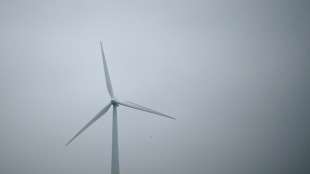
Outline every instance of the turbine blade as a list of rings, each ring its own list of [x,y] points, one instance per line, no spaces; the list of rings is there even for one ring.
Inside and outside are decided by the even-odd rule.
[[[116,101],[116,103],[124,106],[140,110],[151,113],[166,117],[168,118],[175,119],[175,118],[162,113],[156,111],[145,107],[131,102],[127,101],[124,102]]]
[[[95,114],[95,117],[90,120],[77,134],[65,145],[67,146],[78,136],[92,124],[102,116],[108,111],[111,105],[111,103],[110,103],[102,109],[96,116]]]
[[[105,58],[103,49],[101,40],[100,42],[102,55],[103,63],[105,74],[106,83],[108,91],[112,99],[113,98],[114,98],[113,90],[112,87],[110,78],[107,65]]]

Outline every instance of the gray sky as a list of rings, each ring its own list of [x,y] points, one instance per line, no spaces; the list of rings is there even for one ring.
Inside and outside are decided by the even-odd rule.
[[[178,174],[193,173],[197,174],[284,173],[310,173],[309,165],[310,161],[310,83],[309,79],[310,57],[310,3],[306,1],[150,1],[65,1],[61,0],[47,1],[10,1],[0,0],[0,7],[0,146],[0,174],[59,174],[110,173],[111,166],[112,112],[110,111],[66,148],[64,144],[110,100],[105,84],[99,41],[102,40],[115,94],[119,99],[129,100],[175,117],[176,121],[119,106],[119,129],[120,173],[145,173],[149,174],[168,173]]]

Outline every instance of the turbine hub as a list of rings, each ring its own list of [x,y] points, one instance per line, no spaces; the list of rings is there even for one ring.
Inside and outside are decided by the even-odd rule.
[[[115,98],[111,98],[111,102],[113,106],[114,105],[118,106],[117,102],[117,98],[113,97]]]

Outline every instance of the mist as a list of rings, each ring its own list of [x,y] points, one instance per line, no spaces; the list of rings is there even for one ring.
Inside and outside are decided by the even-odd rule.
[[[9,1],[1,0],[0,5],[0,97],[0,174],[55,174],[110,173],[111,167],[112,132],[112,110],[109,111],[66,148],[65,143],[111,100],[106,87],[99,42],[102,41],[114,93],[118,99],[131,101],[164,113],[176,118],[176,121],[124,107],[118,107],[118,125],[120,173],[142,173],[153,174],[164,173],[183,174],[187,173],[204,174],[276,173],[289,174],[294,173],[303,174],[310,173],[310,104],[310,83],[309,79],[310,59],[310,3],[306,1],[244,1],[240,0],[228,1],[171,1],[75,1],[69,0],[41,1],[37,0],[23,1]]]

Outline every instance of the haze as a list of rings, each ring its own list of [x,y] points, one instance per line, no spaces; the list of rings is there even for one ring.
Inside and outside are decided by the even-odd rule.
[[[111,173],[112,112],[110,111],[76,139],[71,145],[65,148],[64,144],[110,100],[106,87],[99,42],[102,39],[113,88],[119,99],[126,99],[178,118],[174,120],[166,119],[151,114],[123,107],[118,109],[120,168],[120,173],[125,174],[136,173],[157,174],[161,173],[182,174],[192,173],[199,174],[227,174],[254,173],[275,174],[310,173],[310,92],[309,70],[310,66],[310,1],[196,1],[62,1],[58,0],[50,1],[9,1],[1,0],[0,5],[0,141],[0,174],[94,174]]]

